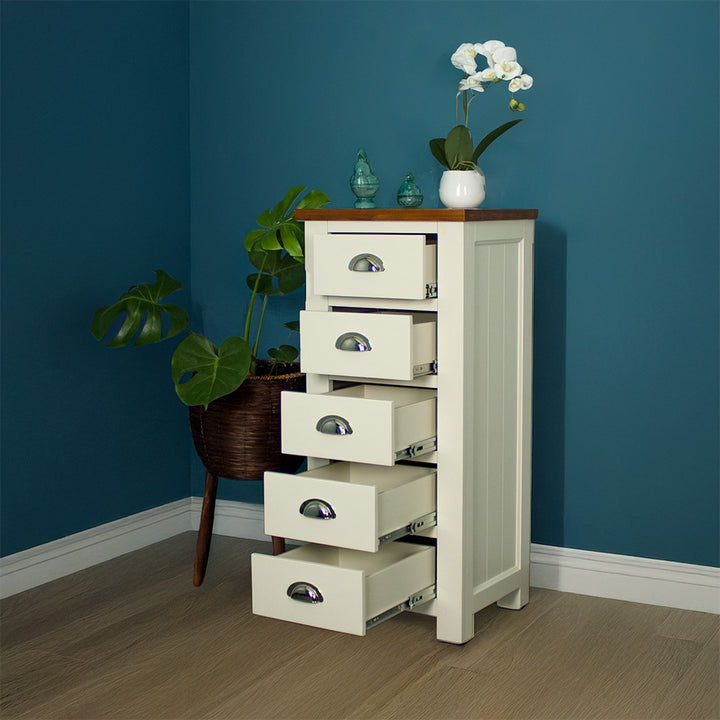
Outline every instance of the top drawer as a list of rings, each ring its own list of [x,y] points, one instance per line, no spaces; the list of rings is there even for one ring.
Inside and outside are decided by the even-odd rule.
[[[314,235],[313,272],[315,294],[331,296],[422,300],[435,296],[437,279],[436,262],[436,242],[430,243],[425,235],[361,234]]]

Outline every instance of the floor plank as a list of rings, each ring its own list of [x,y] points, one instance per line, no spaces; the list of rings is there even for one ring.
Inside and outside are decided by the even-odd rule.
[[[7,718],[82,720],[224,719],[317,718],[473,718],[650,720],[718,720],[719,633],[717,616],[533,589],[530,604],[520,612],[489,607],[475,615],[476,637],[463,647],[437,642],[432,617],[409,613],[391,619],[360,638],[255,616],[251,612],[250,553],[270,551],[269,543],[214,537],[206,581],[200,589],[191,585],[195,534],[187,533],[7,599],[0,608],[0,717]]]

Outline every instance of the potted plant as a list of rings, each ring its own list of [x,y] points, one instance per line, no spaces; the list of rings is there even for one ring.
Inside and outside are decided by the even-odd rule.
[[[456,125],[445,138],[433,138],[429,144],[431,152],[444,169],[440,185],[440,199],[447,207],[462,208],[478,207],[485,199],[485,178],[477,163],[480,157],[492,142],[522,120],[516,119],[502,125],[489,133],[475,146],[468,125],[469,105],[479,94],[503,81],[508,81],[508,88],[512,95],[509,105],[511,112],[525,111],[525,105],[515,100],[514,93],[532,87],[534,78],[523,73],[523,68],[517,63],[516,50],[500,41],[491,40],[484,43],[462,43],[451,57],[452,65],[464,72],[456,97]],[[477,55],[484,55],[489,66],[478,72],[476,60]],[[460,123],[458,101],[462,95],[464,122]]]
[[[163,270],[155,270],[156,282],[131,286],[114,304],[98,308],[94,314],[90,331],[99,342],[109,337],[108,347],[140,346],[167,340],[185,332],[189,334],[177,346],[172,354],[171,370],[177,396],[189,407],[190,424],[195,447],[206,469],[206,482],[195,563],[194,582],[200,586],[204,576],[211,537],[218,477],[240,480],[261,480],[265,469],[294,473],[302,462],[301,458],[280,453],[279,400],[283,389],[304,390],[304,378],[297,365],[298,349],[287,343],[268,351],[269,359],[258,358],[266,307],[271,297],[287,295],[305,284],[303,224],[293,219],[294,209],[323,207],[329,200],[323,192],[314,189],[301,197],[305,186],[291,187],[281,202],[257,217],[258,227],[247,234],[244,243],[250,262],[257,271],[247,276],[246,281],[251,293],[242,336],[229,336],[218,346],[189,327],[189,314],[182,306],[164,302],[168,296],[183,286]],[[274,552],[282,552],[285,540],[273,538]],[[297,320],[284,323],[290,334],[298,330]]]

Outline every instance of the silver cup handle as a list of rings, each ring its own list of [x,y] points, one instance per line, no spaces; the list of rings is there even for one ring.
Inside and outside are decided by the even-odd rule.
[[[336,519],[336,513],[330,504],[323,500],[316,498],[312,498],[304,501],[301,505],[299,509],[300,514],[308,518],[324,520]]]
[[[316,425],[316,430],[324,434],[335,435],[348,435],[354,433],[348,421],[340,416],[334,415],[328,415],[321,418]]]
[[[322,603],[324,599],[321,593],[317,587],[310,583],[304,582],[295,582],[290,585],[287,590],[288,597],[299,602],[314,604]]]
[[[354,272],[384,272],[385,270],[383,261],[377,256],[370,253],[362,253],[353,257],[348,264],[348,269]]]

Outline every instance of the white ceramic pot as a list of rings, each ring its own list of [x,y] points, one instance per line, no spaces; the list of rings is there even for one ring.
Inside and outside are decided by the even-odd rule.
[[[485,178],[481,171],[469,170],[445,170],[442,176],[439,188],[440,201],[448,208],[469,209],[480,207],[485,198]]]

